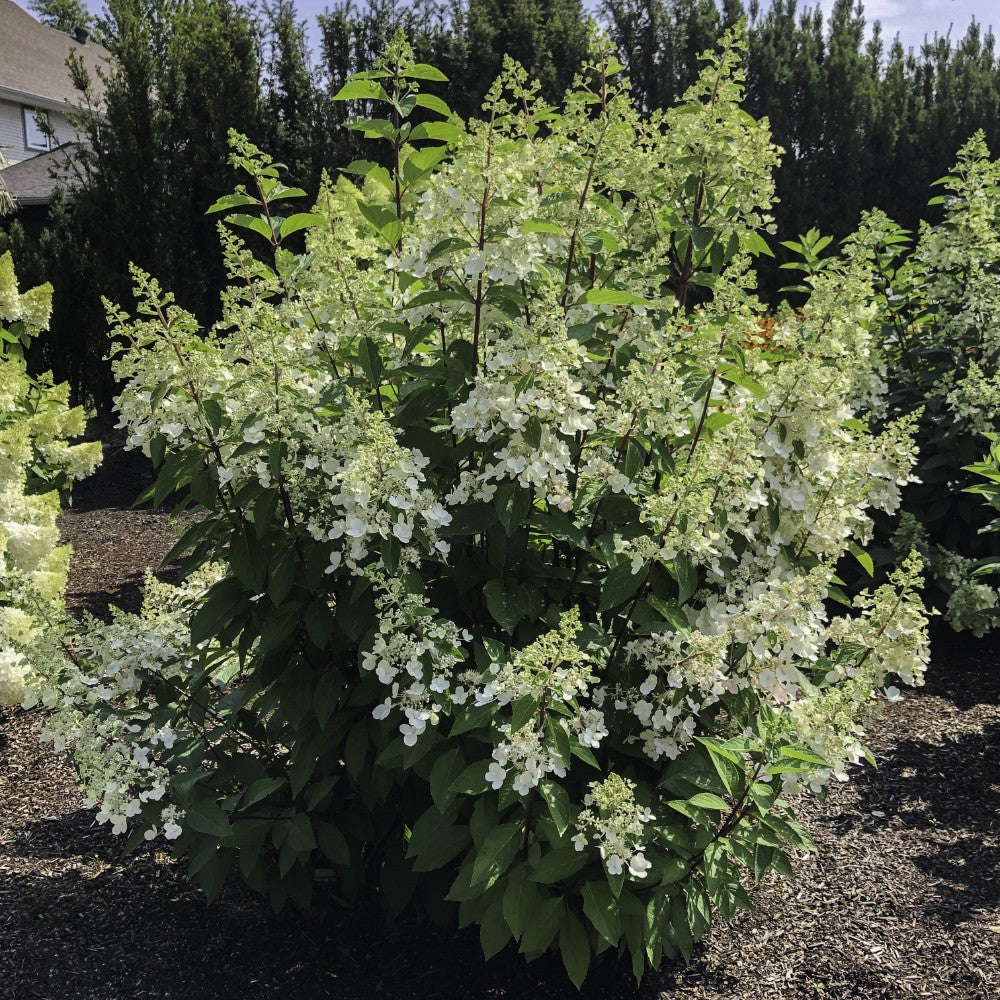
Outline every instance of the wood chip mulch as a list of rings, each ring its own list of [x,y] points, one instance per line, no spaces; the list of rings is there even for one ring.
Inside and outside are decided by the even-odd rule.
[[[84,807],[66,761],[37,743],[37,716],[15,711],[0,713],[0,1000],[312,1000],[318,998],[409,1000],[655,999],[667,1000],[896,1000],[900,998],[995,1000],[1000,996],[1000,642],[960,639],[940,630],[926,687],[890,706],[869,737],[880,769],[856,769],[851,781],[803,811],[821,852],[798,862],[795,880],[771,880],[755,895],[756,910],[714,930],[687,968],[673,967],[647,977],[637,992],[624,966],[605,960],[578,995],[567,983],[556,958],[526,966],[517,955],[503,954],[484,965],[475,933],[447,931],[405,918],[388,926],[369,908],[276,915],[237,885],[229,888],[209,907],[166,856],[153,850],[122,860],[118,844]],[[64,516],[64,535],[75,547],[70,588],[72,606],[102,615],[113,602],[135,608],[143,571],[161,560],[175,538],[164,514],[128,506],[148,481],[148,470],[136,459],[113,452],[97,477],[78,489],[74,508]]]

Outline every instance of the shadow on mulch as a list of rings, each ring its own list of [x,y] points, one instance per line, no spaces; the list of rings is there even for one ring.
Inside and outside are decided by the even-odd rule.
[[[89,613],[101,619],[107,619],[113,606],[128,612],[137,612],[141,605],[145,568],[149,564],[162,579],[175,580],[175,575],[159,563],[172,546],[176,536],[169,526],[168,516],[169,504],[162,510],[154,510],[151,503],[135,503],[155,480],[151,462],[140,451],[125,451],[119,438],[113,436],[103,440],[103,461],[93,475],[74,487],[71,509],[61,520],[63,540],[73,546],[74,553],[67,596],[67,604],[76,613]]]
[[[130,510],[136,499],[153,483],[155,476],[152,464],[139,450],[126,451],[119,435],[110,435],[101,439],[103,455],[101,463],[90,477],[74,485],[71,508],[77,513],[86,513],[98,510]]]
[[[661,987],[660,976],[649,978],[638,992],[627,968],[613,959],[596,965],[581,994],[570,987],[557,957],[549,956],[528,966],[517,955],[505,953],[484,964],[477,933],[447,931],[411,918],[386,925],[379,909],[364,906],[308,919],[295,912],[276,916],[235,888],[210,907],[169,868],[139,861],[130,866],[115,865],[94,876],[77,871],[26,876],[5,881],[4,894],[15,903],[2,920],[17,928],[17,939],[32,946],[4,959],[0,946],[0,996],[5,1000],[122,1000],[144,997],[208,1000],[240,997],[249,1000],[380,998],[387,1000],[492,1000],[543,996],[550,1000],[612,1000],[656,997]]]
[[[1000,833],[1000,787],[997,783],[997,769],[1000,764],[1000,722],[986,725],[982,731],[956,736],[944,733],[939,744],[919,738],[899,740],[889,753],[880,756],[878,771],[869,768],[859,772],[854,782],[857,809],[873,826],[893,826],[917,833],[926,832],[932,838],[929,851],[910,854],[908,860],[927,876],[927,885],[933,888],[939,903],[932,908],[935,917],[951,928],[965,920],[976,906],[1000,905],[1000,844],[983,843]]]

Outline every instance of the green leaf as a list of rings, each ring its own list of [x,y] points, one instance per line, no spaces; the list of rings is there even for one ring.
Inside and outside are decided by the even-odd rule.
[[[523,587],[512,583],[505,585],[499,578],[488,581],[483,590],[488,611],[496,622],[508,633],[512,633],[520,621],[527,615],[528,609],[527,597]]]
[[[718,811],[726,811],[730,809],[729,805],[721,796],[708,792],[700,792],[690,797],[688,801],[690,804],[700,808]]]
[[[480,940],[484,956],[488,960],[503,949],[511,939],[512,934],[503,915],[502,899],[498,897],[487,910],[482,919],[480,926]]]
[[[388,97],[383,87],[374,80],[358,79],[353,79],[346,82],[333,97],[334,101],[357,100],[387,100]]]
[[[460,750],[456,748],[443,752],[435,762],[431,770],[428,780],[433,801],[439,810],[443,812],[454,798],[454,793],[451,788],[452,784],[463,774],[466,768],[466,762]]]
[[[219,838],[227,837],[231,832],[231,828],[228,814],[216,803],[208,799],[203,799],[186,807],[184,823],[196,832]]]
[[[452,117],[452,112],[448,105],[440,98],[431,94],[421,93],[414,96],[416,105],[435,112],[446,118]]]
[[[231,536],[229,551],[229,563],[235,577],[258,594],[264,589],[267,566],[260,546],[249,524],[243,523]]]
[[[321,728],[325,728],[340,701],[343,691],[339,672],[328,665],[325,670],[318,676],[312,698],[312,709]]]
[[[221,426],[223,415],[223,410],[221,405],[216,399],[204,399],[201,404],[201,410],[207,425],[214,434],[217,434]]]
[[[244,792],[241,800],[242,808],[247,808],[261,801],[286,784],[285,779],[264,777],[253,781]]]
[[[284,239],[294,233],[307,228],[315,228],[329,225],[329,220],[323,215],[316,213],[297,213],[288,217],[281,223],[278,234],[280,238]]]
[[[430,385],[417,390],[406,397],[396,410],[394,421],[398,427],[404,428],[426,420],[433,414],[442,409],[448,402],[448,391],[442,387]]]
[[[373,388],[378,387],[381,382],[384,371],[384,366],[377,345],[370,337],[363,337],[358,346],[358,358],[366,377]]]
[[[554,849],[545,854],[541,858],[531,869],[530,877],[533,881],[545,884],[553,884],[567,879],[580,871],[585,867],[589,860],[586,852],[576,850],[574,846],[568,846]]]
[[[874,577],[874,563],[871,555],[863,550],[855,541],[850,540],[848,544],[848,548],[858,562],[870,577]]]
[[[523,837],[523,829],[520,824],[508,823],[494,828],[488,833],[482,846],[477,854],[473,869],[471,881],[473,885],[481,884],[504,873],[514,859]]]
[[[206,214],[211,214],[237,207],[242,207],[252,205],[260,206],[260,202],[258,199],[242,193],[234,193],[223,196],[218,199],[206,210]]]
[[[205,600],[192,616],[191,623],[191,642],[197,644],[214,637],[225,629],[239,612],[246,608],[248,595],[238,580],[225,577],[209,590]]]
[[[803,749],[789,746],[785,746],[780,748],[779,752],[780,756],[795,760],[802,761],[821,769],[832,769],[832,764],[814,752],[807,749]]]
[[[360,777],[368,752],[369,743],[368,718],[361,718],[352,726],[344,746],[344,761],[349,774],[356,780]]]
[[[527,519],[532,509],[532,505],[530,492],[519,484],[506,482],[498,485],[494,498],[494,503],[497,515],[507,535],[511,536]]]
[[[489,784],[486,778],[486,774],[490,761],[479,761],[468,766],[447,786],[449,791],[463,794],[480,795],[485,791]]]
[[[632,597],[642,584],[646,581],[647,575],[643,566],[637,573],[632,573],[631,561],[625,560],[612,568],[604,578],[598,610],[604,611],[619,607]]]
[[[561,922],[560,911],[565,909],[560,895],[547,898],[540,898],[525,923],[521,941],[521,953],[531,957],[548,949],[558,932]]]
[[[591,950],[588,935],[583,924],[575,914],[567,910],[560,925],[559,934],[559,947],[564,966],[575,987],[580,989],[589,969]]]
[[[270,242],[273,237],[273,232],[266,220],[256,217],[241,213],[234,213],[229,215],[225,218],[225,222],[229,224],[250,230],[260,235]]]
[[[457,143],[466,135],[464,129],[444,121],[422,123],[414,128],[410,136],[412,140],[429,139],[450,144]]]
[[[584,300],[587,304],[598,305],[611,305],[651,307],[655,304],[640,296],[626,291],[606,288],[607,289],[593,289],[586,292]]]
[[[304,618],[307,634],[314,644],[321,649],[325,648],[333,632],[335,624],[335,618],[325,600],[317,597],[306,609]]]
[[[455,825],[451,816],[443,814],[433,804],[421,817],[413,828],[406,856],[415,860],[411,870],[415,872],[429,872],[444,867],[456,857],[470,844],[471,838],[468,826],[463,824]]]
[[[689,863],[679,858],[673,858],[666,864],[660,884],[663,885],[671,884],[678,881],[686,876],[690,869]]]
[[[678,603],[682,605],[694,594],[698,586],[698,573],[686,553],[679,553],[674,560],[674,572],[677,578],[679,591],[678,596]]]
[[[210,904],[217,897],[230,873],[235,855],[235,851],[231,848],[220,849],[216,846],[210,858],[205,862],[196,875],[196,881]]]
[[[747,252],[754,255],[759,255],[763,254],[774,258],[774,252],[763,238],[757,232],[750,230],[743,234],[741,238],[742,245]]]
[[[514,703],[510,726],[512,732],[518,732],[528,724],[535,716],[539,708],[539,700],[536,696],[529,694],[520,698]]]
[[[516,939],[520,937],[526,924],[530,921],[536,910],[540,897],[536,884],[529,879],[527,865],[521,864],[510,873],[507,880],[507,887],[503,896],[503,911],[505,919]]]
[[[584,912],[588,919],[602,937],[612,946],[616,946],[621,936],[621,922],[616,902],[607,883],[603,882],[589,882],[583,888]]]
[[[555,781],[551,779],[545,779],[539,785],[539,792],[546,803],[560,837],[567,831],[572,819],[572,810],[569,796],[565,789]]]
[[[275,607],[281,605],[291,592],[298,566],[296,549],[291,544],[280,549],[271,561],[268,574],[268,595]]]
[[[288,822],[285,843],[293,850],[299,853],[304,853],[312,850],[317,846],[313,829],[308,815],[304,813],[296,813]]]
[[[330,862],[336,865],[347,865],[350,860],[350,853],[348,844],[344,836],[338,828],[327,821],[319,820],[316,824],[316,839],[320,849]]]
[[[404,78],[440,82],[447,82],[449,78],[432,65],[424,63],[415,63],[410,66],[405,68],[401,73]]]

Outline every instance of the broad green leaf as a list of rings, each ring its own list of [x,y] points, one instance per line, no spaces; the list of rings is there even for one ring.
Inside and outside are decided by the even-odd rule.
[[[554,848],[542,855],[541,859],[531,867],[530,878],[534,881],[545,884],[554,884],[570,877],[583,869],[589,861],[586,851],[578,851],[572,846]]]
[[[252,205],[260,206],[260,202],[258,199],[242,193],[231,193],[223,196],[215,201],[210,208],[206,210],[206,214],[211,214],[231,209],[237,207],[242,207]]]
[[[488,960],[503,949],[512,938],[512,934],[503,915],[502,899],[498,897],[487,910],[482,919],[480,926],[480,940],[484,956]]]
[[[591,952],[589,940],[585,927],[575,914],[567,910],[563,917],[559,930],[559,949],[567,973],[576,988],[580,989],[589,969]]]
[[[383,87],[374,80],[352,79],[343,85],[333,97],[334,101],[353,100],[388,100],[387,95]]]
[[[569,827],[572,819],[572,812],[569,795],[564,788],[552,779],[545,779],[539,785],[539,792],[546,803],[559,835],[563,835]]]
[[[329,225],[329,220],[324,216],[317,213],[296,213],[283,220],[280,226],[278,235],[283,240],[294,233],[307,228],[315,228]]]
[[[512,862],[523,840],[523,828],[521,824],[507,823],[494,828],[488,833],[482,846],[477,853],[472,875],[472,884],[479,884],[503,874]]]
[[[857,561],[871,578],[874,576],[874,564],[872,556],[866,552],[854,541],[851,540],[848,543],[848,548]]]
[[[464,130],[447,122],[438,121],[436,122],[426,122],[416,126],[411,134],[412,140],[429,139],[449,143],[456,143],[465,136]]]
[[[423,63],[415,63],[403,69],[401,74],[404,78],[438,82],[448,82],[448,77],[435,67],[429,64]]]
[[[604,289],[593,289],[586,292],[584,298],[585,303],[595,305],[611,305],[651,307],[655,304],[636,294],[622,290],[606,288]]]
[[[321,820],[316,822],[316,840],[321,851],[334,865],[347,865],[350,860],[350,853],[348,844],[344,836],[338,828],[329,822]]]
[[[604,577],[599,608],[602,611],[614,609],[622,605],[634,595],[647,579],[645,567],[640,568],[639,572],[633,573],[630,561],[626,560],[613,567]]]
[[[415,101],[416,105],[433,111],[448,119],[451,116],[452,112],[448,105],[440,98],[430,94],[423,93],[415,95]]]
[[[585,915],[601,936],[612,946],[617,946],[621,935],[621,923],[616,902],[607,883],[603,882],[588,882],[583,888],[584,911]]]
[[[316,840],[309,816],[304,813],[298,813],[287,821],[287,829],[285,841],[292,850],[300,853],[310,851],[316,847]]]
[[[503,897],[503,911],[505,919],[515,938],[520,938],[525,925],[529,922],[536,910],[540,897],[536,884],[529,879],[527,865],[521,864],[511,871],[507,878],[507,885]]]
[[[452,784],[464,773],[467,766],[465,759],[459,749],[453,748],[442,753],[435,762],[432,768],[428,779],[432,797],[438,809],[443,812],[454,798],[454,793],[451,788]]]
[[[261,801],[278,789],[286,785],[285,779],[264,777],[253,781],[244,792],[241,801],[241,807],[245,809]]]
[[[256,217],[241,213],[235,213],[228,215],[225,219],[226,223],[243,228],[248,229],[260,235],[270,242],[273,237],[273,232],[266,220]]]
[[[483,589],[487,608],[494,620],[507,632],[513,632],[518,623],[527,615],[528,609],[527,597],[523,587],[512,582],[506,584],[497,578],[488,582]]]
[[[726,811],[731,808],[724,799],[717,795],[709,792],[700,792],[690,797],[689,802],[693,805],[700,808],[719,811]]]
[[[196,832],[219,838],[227,837],[231,832],[231,828],[228,815],[217,803],[203,797],[196,802],[186,806],[184,823]]]

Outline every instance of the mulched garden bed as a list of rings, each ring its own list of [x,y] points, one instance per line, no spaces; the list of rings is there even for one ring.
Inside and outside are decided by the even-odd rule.
[[[0,713],[0,999],[5,1000],[279,1000],[323,998],[407,1000],[501,1000],[628,997],[721,1000],[802,1000],[806,998],[992,1000],[1000,995],[1000,643],[959,638],[938,632],[927,686],[890,707],[869,736],[880,770],[856,769],[851,783],[835,788],[824,805],[811,804],[803,811],[821,852],[798,863],[794,881],[771,880],[755,897],[756,909],[731,927],[719,926],[698,950],[690,967],[665,968],[636,991],[625,968],[605,961],[578,995],[566,982],[557,959],[528,965],[509,953],[483,964],[476,933],[450,932],[405,919],[388,926],[370,909],[274,915],[261,901],[233,885],[210,908],[165,855],[151,851],[122,861],[116,841],[85,811],[66,762],[37,743],[34,716],[19,712]],[[128,507],[148,481],[148,468],[137,458],[112,450],[98,476],[77,489],[74,508],[63,518],[64,535],[75,547],[69,594],[73,607],[104,615],[110,603],[135,608],[143,572],[167,553],[175,537],[164,514]]]

